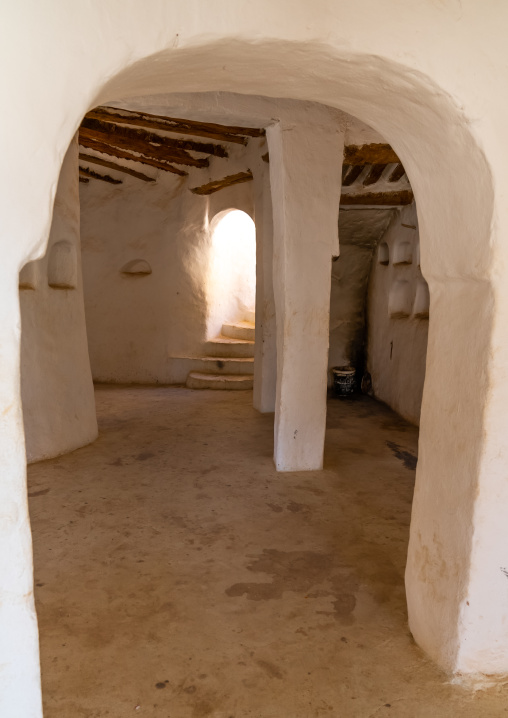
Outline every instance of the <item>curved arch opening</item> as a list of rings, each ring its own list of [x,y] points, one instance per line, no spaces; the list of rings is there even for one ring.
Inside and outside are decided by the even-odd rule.
[[[461,423],[452,423],[458,446],[467,446],[469,414],[464,409],[461,389],[468,376],[473,385],[476,374],[473,363],[462,371],[460,380],[435,359],[441,355],[461,357],[466,354],[467,345],[460,327],[450,332],[468,295],[475,292],[481,302],[490,300],[489,282],[472,286],[469,278],[485,278],[489,264],[488,239],[492,196],[489,171],[469,129],[447,96],[430,85],[428,79],[391,62],[385,62],[366,55],[343,58],[333,51],[311,63],[305,52],[288,56],[287,75],[283,83],[277,73],[279,56],[270,45],[256,73],[260,80],[250,77],[243,87],[242,71],[257,54],[252,48],[229,45],[214,54],[214,66],[207,62],[207,50],[215,51],[217,46],[185,50],[177,57],[171,52],[149,56],[141,43],[134,54],[140,62],[121,72],[105,87],[97,76],[87,95],[101,98],[101,102],[113,97],[133,97],[141,92],[182,89],[205,90],[212,77],[216,88],[277,96],[291,92],[298,99],[324,102],[331,106],[340,106],[380,130],[397,151],[408,170],[418,202],[422,242],[422,262],[432,298],[431,332],[429,372],[425,389],[419,454],[425,458],[425,468],[420,475],[420,485],[448,472],[450,476],[470,475],[479,458],[465,451],[448,461],[441,451],[443,423],[433,419],[435,406],[440,407],[439,416],[461,416]],[[408,563],[408,584],[412,599],[412,626],[419,643],[444,666],[453,666],[457,652],[456,621],[457,606],[437,611],[425,607],[425,591],[416,577],[419,569],[418,549],[434,540],[430,534],[449,509],[446,498],[429,500],[427,492],[420,492],[418,505],[414,508],[413,546]],[[460,571],[465,574],[469,563],[468,553],[456,548],[463,544],[467,545],[471,535],[446,526],[439,535],[460,553]],[[474,332],[478,342],[487,345],[490,328],[488,320],[467,329]],[[327,562],[322,557],[311,554],[297,557],[313,570]],[[223,60],[226,66],[231,58],[237,59],[225,80],[217,71]],[[447,239],[458,233],[464,239],[460,253]],[[249,570],[266,570],[265,556],[250,563]],[[285,566],[283,552],[273,551],[273,566]],[[304,512],[302,502],[292,501],[290,513]],[[427,524],[431,502],[436,510],[431,528]],[[242,595],[242,584],[235,584],[230,595]],[[448,278],[456,279],[453,290],[441,283]],[[457,164],[464,168],[459,184],[454,182],[457,176]],[[476,416],[481,414],[481,400],[475,395]],[[438,158],[444,171],[438,175],[433,173]],[[341,594],[344,605],[354,605],[354,600]],[[357,84],[358,72],[365,73],[366,82]],[[450,586],[440,586],[447,596],[452,594]],[[444,624],[447,638],[444,642],[440,635]],[[203,73],[196,73],[196,57]],[[295,82],[300,75],[301,83],[296,91]],[[312,67],[312,74],[299,62]],[[414,122],[414,111],[419,113],[418,122]],[[285,510],[275,503],[278,514]],[[442,648],[447,641],[454,649]],[[167,72],[170,61],[174,66]]]
[[[254,317],[256,289],[256,228],[253,220],[246,212],[236,209],[226,209],[214,216],[210,224],[210,253],[207,282],[208,317],[207,324],[207,339],[220,335],[222,326],[226,322],[231,323],[249,321]]]

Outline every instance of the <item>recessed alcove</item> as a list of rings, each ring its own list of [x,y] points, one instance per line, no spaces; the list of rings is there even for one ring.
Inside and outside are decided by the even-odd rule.
[[[417,242],[414,247],[413,262],[417,267],[420,267],[420,244],[421,243]]]
[[[51,248],[49,256],[48,269],[48,283],[50,287],[57,289],[75,289],[77,282],[77,259],[75,247],[68,240],[63,240],[54,244]]]
[[[37,282],[37,267],[36,262],[32,261],[25,264],[21,270],[19,276],[19,289],[26,290],[35,290]]]
[[[416,318],[428,319],[429,315],[430,299],[429,287],[426,281],[422,278],[417,281],[416,290],[412,314]]]
[[[393,251],[392,265],[408,265],[412,263],[412,244],[406,241],[397,242],[394,246]]]
[[[136,276],[144,276],[152,274],[152,269],[150,265],[146,260],[140,259],[135,259],[126,263],[121,269],[121,273],[125,275]]]
[[[403,280],[396,280],[390,288],[388,304],[388,313],[391,318],[402,318],[407,317],[411,314],[412,304],[412,300],[411,285],[409,281]]]
[[[389,248],[387,242],[383,242],[378,246],[377,257],[378,263],[385,266],[389,264]]]

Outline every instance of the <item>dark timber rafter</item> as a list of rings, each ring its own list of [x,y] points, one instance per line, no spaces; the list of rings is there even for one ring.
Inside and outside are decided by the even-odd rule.
[[[381,164],[400,163],[400,160],[389,144],[372,143],[363,145],[348,145],[344,147],[344,154],[343,163],[348,165],[361,166],[370,164],[374,165]]]
[[[79,159],[86,163],[90,163],[106,167],[122,173],[128,174],[138,179],[148,182],[154,182],[155,179],[137,171],[114,162],[112,162],[96,156],[83,153],[79,153]]]
[[[389,178],[389,182],[396,182],[400,180],[404,175],[405,174],[405,170],[402,164],[399,163],[394,169]]]
[[[254,128],[216,124],[163,116],[103,106],[96,108],[88,113],[86,117],[122,124],[131,125],[181,134],[195,136],[206,137],[217,140],[245,145],[250,137],[263,137],[266,131],[261,128]]]
[[[169,163],[145,156],[139,156],[133,153],[123,149],[109,145],[99,141],[85,137],[80,132],[79,139],[79,144],[84,147],[116,158],[128,160],[157,168],[181,176],[186,176],[187,172]]]
[[[122,180],[117,180],[108,175],[103,175],[92,170],[79,166],[79,173],[80,177],[96,179],[112,184],[122,184]]]
[[[342,193],[340,201],[340,205],[361,205],[366,206],[370,205],[389,206],[395,206],[411,204],[414,198],[411,189],[391,192],[374,192],[355,194],[348,194]]]
[[[209,162],[207,158],[195,158],[187,151],[179,148],[165,138],[142,130],[117,126],[113,124],[85,118],[80,129],[80,134],[83,138],[92,139],[124,149],[137,152],[151,158],[200,168],[208,166]]]
[[[108,116],[97,118],[90,115],[95,113],[90,113],[83,118],[82,127],[106,130],[109,126],[114,133],[129,138],[141,139],[150,143],[161,144],[166,147],[178,150],[191,151],[211,156],[215,156],[223,158],[228,158],[228,152],[222,145],[210,142],[204,142],[195,140],[169,137],[166,135],[157,134],[135,126],[128,126],[113,119]]]
[[[199,187],[195,187],[190,189],[191,192],[198,195],[209,195],[222,189],[236,184],[246,182],[253,179],[253,175],[251,171],[247,170],[248,171],[236,173],[236,174],[227,176],[219,180],[212,181]]]

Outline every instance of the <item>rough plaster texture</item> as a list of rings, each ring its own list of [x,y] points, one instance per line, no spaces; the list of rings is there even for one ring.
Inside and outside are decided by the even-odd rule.
[[[125,195],[119,186],[114,193],[109,186],[96,182],[92,192],[89,185],[82,187],[83,251],[87,256],[90,236],[95,257],[93,263],[85,256],[85,294],[94,378],[103,381],[147,383],[182,383],[193,366],[193,358],[202,355],[204,340],[219,331],[222,319],[215,311],[215,301],[206,288],[213,255],[211,231],[215,218],[223,211],[233,208],[241,209],[255,218],[257,227],[257,335],[254,404],[260,411],[274,412],[276,372],[275,319],[272,282],[272,209],[268,163],[261,158],[268,150],[265,138],[249,140],[247,148],[228,145],[229,159],[212,158],[208,170],[189,169],[189,178],[176,178],[157,172],[159,191],[135,181],[129,183]],[[130,109],[219,123],[264,127],[278,120],[304,122],[320,108],[314,104],[262,97],[248,97],[235,93],[216,93],[208,92],[145,96],[109,104]],[[154,193],[161,196],[157,206],[166,210],[172,239],[151,242],[152,257],[161,273],[169,272],[171,287],[175,277],[191,276],[192,282],[179,281],[178,303],[173,303],[162,288],[152,291],[147,282],[143,285],[147,291],[145,299],[123,293],[121,302],[116,296],[116,284],[109,281],[110,274],[94,270],[100,262],[99,252],[124,257],[126,247],[120,238],[166,233],[163,225],[150,216]],[[206,203],[202,197],[189,198],[185,192],[188,188],[250,168],[254,175],[254,183],[238,185],[210,195]],[[382,137],[370,127],[343,112],[333,111],[332,115],[352,145],[382,141]],[[184,212],[179,206],[183,200],[201,220],[188,224],[195,235],[190,241],[194,248],[182,263],[176,249],[181,239],[171,217]],[[335,355],[342,353],[342,336],[333,336]],[[133,332],[132,322],[137,316],[145,329]],[[350,312],[358,312],[353,300],[345,303]],[[109,307],[109,318],[104,317],[98,305]],[[171,194],[168,188],[177,182],[180,191]],[[203,311],[207,313],[207,333],[203,331]],[[178,324],[178,332],[168,331],[169,323]],[[107,207],[113,196],[116,200],[109,215]],[[143,321],[147,313],[152,319],[149,325]],[[103,250],[94,239],[101,236]],[[148,347],[157,347],[158,351],[147,353]],[[345,223],[346,243],[349,225]],[[124,175],[111,173],[122,180]]]
[[[233,207],[244,209],[256,218],[258,259],[257,284],[257,348],[254,405],[261,411],[274,411],[276,371],[275,322],[272,282],[272,209],[266,139],[250,139],[248,148],[228,145],[230,157],[226,159],[213,158],[209,170],[190,170],[190,178],[175,178],[162,172],[156,173],[160,190],[135,180],[113,192],[110,186],[95,181],[93,191],[87,186],[82,186],[83,210],[83,252],[87,255],[92,237],[91,251],[97,255],[93,263],[85,257],[88,328],[92,346],[92,367],[97,380],[172,383],[182,382],[193,365],[192,358],[203,353],[203,320],[197,302],[207,302],[208,337],[219,333],[222,320],[239,318],[219,311],[212,292],[195,288],[201,279],[208,286],[213,250],[211,238],[207,236],[220,212]],[[329,367],[352,362],[362,370],[364,344],[366,284],[373,248],[391,218],[392,209],[370,208],[362,210],[343,209],[339,216],[341,259],[332,265]],[[136,98],[111,104],[121,107],[206,121],[261,126],[271,124],[277,118],[300,120],[314,110],[313,105],[259,97],[255,98],[229,93],[189,93]],[[121,302],[116,296],[117,284],[110,279],[111,273],[95,272],[101,250],[122,262],[127,245],[114,239],[146,234],[155,236],[149,250],[159,272],[170,272],[170,285],[176,276],[188,275],[196,277],[196,282],[179,282],[179,302],[175,305],[163,290],[152,291],[148,282],[138,286],[147,289],[147,297],[140,302],[138,294],[123,293]],[[198,197],[195,204],[198,212],[203,212],[203,225],[195,223],[196,248],[183,263],[176,250],[178,229],[172,221],[188,187],[248,168],[254,173],[253,185],[240,185],[211,195],[207,204]],[[336,119],[344,131],[348,144],[385,142],[379,134],[352,116],[337,112]],[[167,210],[170,239],[163,222],[156,219],[160,208]],[[155,217],[150,216],[154,193],[160,196]],[[183,330],[175,334],[169,330],[170,323],[176,322]],[[132,326],[132,318],[138,316],[144,330]],[[357,192],[361,177],[347,191]],[[158,345],[159,351],[148,354],[146,348]],[[152,317],[149,325],[142,320],[145,313]],[[107,319],[99,307],[109,306]],[[164,241],[156,241],[155,235],[162,232]],[[172,193],[169,188],[176,184],[181,190]],[[114,200],[109,216],[107,207],[113,196]],[[115,177],[125,180],[125,175],[112,172]],[[393,186],[385,182],[384,189],[393,190]],[[153,368],[147,377],[147,365]],[[139,219],[133,223],[133,212]]]
[[[376,255],[372,261],[372,270],[369,289],[368,308],[367,368],[372,378],[373,394],[414,424],[419,424],[421,404],[425,375],[429,319],[414,316],[415,300],[420,283],[425,284],[418,262],[419,236],[416,209],[414,204],[397,213],[381,241],[388,246],[389,265],[380,264]],[[408,293],[407,316],[393,317],[389,315],[390,292],[394,290],[396,282],[406,282]],[[393,264],[397,257],[397,250],[403,244],[409,244],[409,264]]]
[[[276,315],[273,285],[273,215],[269,164],[263,161],[263,156],[267,151],[266,139],[262,138],[258,142],[260,149],[253,159],[253,188],[255,208],[256,236],[256,314],[253,406],[262,413],[275,412],[277,371],[276,328]]]
[[[372,257],[392,218],[394,210],[380,208],[350,209],[340,208],[339,223],[340,256],[332,263],[330,305],[330,341],[328,367],[351,365],[357,368],[360,375],[363,368],[366,338],[366,313],[367,291],[372,264]],[[333,380],[329,372],[329,384]]]
[[[21,266],[44,255],[49,234],[53,201],[63,157],[86,110],[98,104],[143,93],[219,90],[313,101],[340,108],[375,128],[393,146],[408,172],[418,205],[423,273],[430,285],[432,312],[429,328],[427,369],[422,404],[419,453],[406,576],[410,628],[417,642],[447,670],[467,675],[508,673],[508,587],[506,576],[508,533],[505,508],[508,504],[506,416],[508,411],[508,283],[505,276],[508,263],[508,209],[505,199],[508,183],[506,120],[506,28],[508,7],[493,0],[378,2],[374,0],[260,3],[224,0],[208,5],[192,0],[180,5],[159,0],[139,5],[94,0],[82,5],[24,0],[9,4],[1,27],[0,62],[13,70],[1,75],[2,98],[13,111],[4,113],[0,150],[8,171],[0,179],[1,248],[0,357],[2,369],[0,385],[0,454],[3,480],[0,486],[0,666],[0,712],[13,718],[40,717],[38,657],[32,595],[30,537],[25,480],[25,454],[20,391],[20,329],[18,277]]]
[[[381,404],[367,397],[328,403],[324,471],[278,475],[272,461],[273,430],[271,417],[252,410],[250,392],[194,392],[179,388],[97,387],[100,440],[82,450],[29,468],[29,490],[35,553],[36,601],[41,630],[41,652],[46,718],[150,716],[184,718],[325,718],[500,718],[506,715],[508,686],[471,695],[450,681],[416,646],[407,628],[404,575],[417,450],[417,430]]]
[[[282,121],[267,128],[267,138],[270,155],[270,177],[273,213],[273,285],[276,309],[277,371],[275,415],[274,460],[279,471],[315,470],[322,467],[326,416],[327,368],[328,360],[330,309],[331,257],[339,252],[338,225],[342,163],[336,160],[342,156],[344,137],[334,113],[323,107],[307,113],[307,121]]]
[[[214,256],[212,232],[214,218],[226,210],[236,208],[254,215],[250,183],[233,186],[210,196],[197,196],[188,189],[248,168],[245,147],[232,147],[229,159],[213,157],[207,170],[190,168],[188,177],[178,177],[168,172],[153,170],[152,175],[157,177],[156,183],[146,183],[112,170],[110,175],[122,180],[122,184],[114,186],[93,180],[80,187],[82,248],[86,314],[93,380],[120,383],[184,383],[191,366],[191,358],[201,356],[212,324],[216,334],[221,322],[215,315],[215,298],[207,287]],[[152,269],[151,275],[127,276],[121,271],[125,264],[136,259],[146,260]],[[143,109],[154,110],[144,102]]]
[[[63,163],[54,204],[53,217],[46,255],[32,265],[33,289],[20,289],[21,324],[22,328],[21,355],[21,388],[27,459],[33,461],[49,458],[77,448],[94,440],[97,434],[93,387],[88,354],[84,309],[79,227],[80,221],[78,194],[78,147],[75,139],[71,144]]]

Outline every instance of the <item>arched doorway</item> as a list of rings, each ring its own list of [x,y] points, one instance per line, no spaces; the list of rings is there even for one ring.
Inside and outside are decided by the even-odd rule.
[[[422,266],[430,287],[432,312],[429,337],[429,359],[423,402],[419,462],[407,575],[410,626],[419,644],[447,670],[498,672],[506,670],[508,640],[501,630],[503,615],[502,599],[484,593],[485,577],[497,567],[491,581],[502,587],[499,567],[503,559],[493,530],[503,533],[500,514],[503,500],[492,506],[482,488],[502,489],[492,478],[503,472],[499,457],[503,438],[496,432],[486,444],[484,431],[491,418],[485,411],[491,367],[488,359],[492,338],[493,298],[491,224],[493,201],[491,171],[459,106],[429,76],[399,64],[389,48],[373,61],[367,49],[356,55],[337,45],[305,44],[300,28],[292,43],[284,36],[277,41],[251,43],[249,29],[244,25],[240,41],[229,32],[221,32],[223,42],[204,42],[199,32],[186,26],[184,49],[175,51],[175,35],[160,34],[159,27],[165,23],[173,28],[161,3],[158,18],[135,16],[125,38],[114,40],[79,85],[74,79],[83,58],[77,52],[62,71],[59,89],[73,87],[75,91],[40,98],[39,126],[22,148],[27,157],[35,156],[40,145],[47,148],[47,162],[39,169],[38,182],[22,212],[18,201],[9,210],[6,226],[25,237],[6,263],[8,295],[1,312],[6,361],[4,401],[9,408],[4,435],[6,464],[5,504],[19,511],[19,522],[6,525],[7,569],[3,575],[11,596],[3,616],[17,626],[19,653],[6,659],[8,685],[4,701],[22,700],[26,715],[36,715],[38,676],[36,634],[30,588],[29,528],[24,485],[24,459],[18,381],[17,282],[18,269],[24,262],[41,254],[46,240],[52,191],[64,151],[86,108],[110,98],[163,90],[216,88],[318,101],[342,108],[378,128],[397,151],[408,170],[419,205],[422,243]],[[104,12],[94,7],[89,9],[89,24],[71,28],[78,35],[102,26]],[[485,606],[493,618],[486,630],[478,631]],[[476,500],[494,520],[479,521]],[[13,674],[21,665],[27,668],[22,682]],[[487,649],[496,642],[498,647],[495,657]],[[203,13],[203,27],[214,19]],[[346,24],[347,31],[355,37],[355,28]],[[475,351],[471,351],[470,337],[475,336]],[[66,117],[63,125],[50,117]],[[283,55],[285,72],[278,72]],[[105,86],[103,77],[114,78]]]
[[[211,247],[208,274],[208,326],[207,330],[208,338],[212,338],[218,335],[224,322],[240,322],[253,317],[255,310],[256,278],[256,247],[255,226],[253,220],[242,210],[229,209],[221,212],[212,218],[210,225]]]

